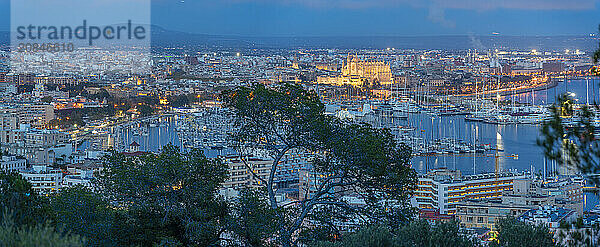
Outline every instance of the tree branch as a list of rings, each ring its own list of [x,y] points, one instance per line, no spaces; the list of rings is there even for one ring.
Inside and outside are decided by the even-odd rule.
[[[255,178],[261,181],[262,183],[267,184],[267,181],[262,178],[256,174],[252,168],[243,157],[241,150],[238,151],[240,160],[241,160],[246,168],[250,171],[254,178]]]
[[[267,188],[272,209],[276,209],[278,207],[277,202],[275,197],[275,193],[273,189],[273,185],[274,179],[279,163],[284,155],[292,148],[291,146],[287,146],[281,150],[278,154],[274,160],[272,164],[271,170],[267,184]]]

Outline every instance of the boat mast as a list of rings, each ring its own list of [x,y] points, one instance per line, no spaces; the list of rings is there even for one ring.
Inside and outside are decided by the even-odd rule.
[[[502,68],[499,61],[498,53],[496,50],[495,54],[496,62],[495,60],[496,65],[498,68],[497,82],[496,97],[496,108],[499,109],[499,105],[501,80]]]

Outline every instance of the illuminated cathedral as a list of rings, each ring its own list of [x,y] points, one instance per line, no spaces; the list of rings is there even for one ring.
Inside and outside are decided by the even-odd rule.
[[[392,75],[390,66],[386,62],[377,60],[364,60],[360,59],[356,56],[348,55],[347,59],[341,71],[341,75],[329,77],[319,77],[317,82],[325,84],[344,85],[349,84],[355,86],[361,86],[367,84],[377,84],[386,85],[392,83]]]

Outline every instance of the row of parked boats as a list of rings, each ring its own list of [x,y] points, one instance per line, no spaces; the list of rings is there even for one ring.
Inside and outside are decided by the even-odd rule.
[[[176,131],[178,136],[182,143],[184,149],[194,148],[215,149],[224,149],[228,148],[228,136],[233,127],[233,122],[230,114],[228,110],[220,107],[211,107],[209,108],[202,108],[190,113],[184,115],[176,121]]]
[[[491,124],[539,124],[549,118],[549,113],[546,106],[536,106],[528,105],[499,107],[490,102],[474,102],[466,101],[459,103],[449,103],[449,102],[434,104],[419,105],[415,102],[409,99],[404,99],[395,101],[376,101],[354,102],[350,104],[342,102],[338,102],[326,104],[326,114],[333,114],[341,118],[352,119],[356,119],[367,118],[371,115],[381,118],[407,119],[410,114],[426,114],[434,116],[455,116],[460,115],[465,116],[465,121],[474,121],[483,122]]]
[[[467,121],[475,121],[487,123],[504,125],[509,124],[539,124],[550,118],[550,116],[547,108],[543,107],[529,106],[522,106],[518,107],[509,107],[501,109],[495,108],[488,108],[473,112],[464,118]]]
[[[413,155],[450,155],[482,153],[494,149],[490,144],[486,145],[475,142],[469,142],[455,138],[445,137],[435,139],[423,137],[422,130],[417,130],[414,126],[410,126],[409,114],[428,114],[437,116],[442,115],[467,115],[469,112],[467,108],[448,105],[435,107],[420,106],[409,100],[399,102],[389,101],[373,101],[363,102],[362,106],[355,104],[344,104],[340,102],[332,103],[326,105],[326,114],[331,114],[343,119],[353,122],[360,123],[367,123],[376,128],[384,128],[389,129],[394,136],[397,142],[411,147]]]

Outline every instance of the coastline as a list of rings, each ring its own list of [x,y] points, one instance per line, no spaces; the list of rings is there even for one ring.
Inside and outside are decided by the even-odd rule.
[[[500,96],[507,96],[515,94],[521,94],[530,92],[535,91],[540,91],[554,88],[554,87],[558,86],[559,82],[557,79],[549,78],[547,83],[544,84],[537,87],[531,88],[525,88],[514,90],[502,89],[499,93]],[[481,95],[485,98],[488,98],[495,97],[496,93],[496,89],[492,91],[488,91],[484,93],[478,93],[477,95]],[[463,97],[470,97],[475,95],[476,94],[471,93],[473,94],[463,95],[456,95],[454,96]]]
[[[506,96],[514,94],[519,94],[526,93],[534,91],[540,91],[554,88],[554,87],[558,86],[559,81],[556,79],[549,78],[547,83],[544,85],[533,88],[521,89],[513,91],[503,91],[499,94],[502,96]]]

